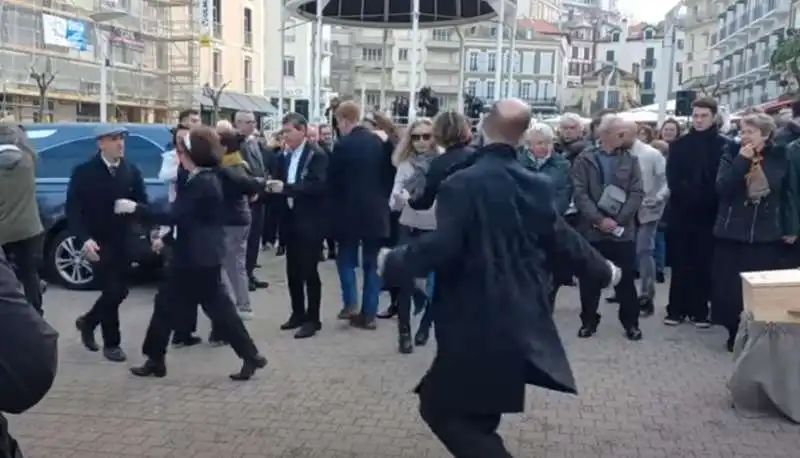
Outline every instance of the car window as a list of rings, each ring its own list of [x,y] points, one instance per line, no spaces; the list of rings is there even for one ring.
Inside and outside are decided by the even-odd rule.
[[[69,178],[73,169],[78,165],[92,157],[97,151],[97,146],[95,138],[86,138],[51,148],[44,149],[43,151],[39,151],[36,168],[36,178]]]
[[[140,170],[144,178],[157,178],[161,165],[162,160],[160,147],[149,140],[138,135],[129,135],[125,140],[125,158],[137,166]]]
[[[36,169],[36,178],[69,178],[74,167],[90,159],[98,150],[95,138],[86,138],[41,151],[38,158]],[[144,178],[157,178],[161,163],[161,151],[157,145],[138,135],[129,135],[125,140],[125,157],[140,169]]]

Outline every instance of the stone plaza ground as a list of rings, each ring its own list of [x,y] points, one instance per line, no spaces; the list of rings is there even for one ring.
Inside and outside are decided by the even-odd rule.
[[[397,353],[395,322],[381,322],[377,332],[353,330],[334,320],[340,306],[335,269],[331,261],[322,265],[324,326],[317,338],[299,341],[277,328],[289,315],[282,259],[265,254],[260,276],[273,284],[253,297],[256,316],[247,326],[269,360],[269,367],[249,383],[233,383],[226,376],[240,364],[229,348],[196,347],[170,350],[168,376],[163,379],[137,379],[128,374],[128,364],[114,364],[84,350],[72,325],[76,316],[86,310],[97,294],[51,288],[45,299],[47,319],[61,332],[59,376],[47,397],[34,410],[10,419],[12,431],[20,441],[26,458],[111,458],[122,457],[201,458],[437,458],[450,456],[418,418],[416,397],[410,392],[432,359],[435,342],[406,356]],[[757,458],[800,457],[800,428],[778,418],[744,418],[732,409],[725,385],[732,366],[730,355],[724,351],[724,333],[719,329],[699,330],[688,324],[673,329],[662,326],[663,306],[657,316],[643,321],[644,341],[632,344],[623,338],[613,305],[600,306],[606,317],[594,339],[578,340],[578,300],[576,288],[565,288],[560,294],[556,315],[581,392],[577,398],[530,388],[526,414],[506,416],[500,431],[516,458]],[[122,306],[123,344],[133,364],[141,361],[139,350],[152,307],[153,287],[137,287]],[[665,302],[666,288],[659,284],[659,306]],[[202,318],[203,336],[207,335],[208,323]]]

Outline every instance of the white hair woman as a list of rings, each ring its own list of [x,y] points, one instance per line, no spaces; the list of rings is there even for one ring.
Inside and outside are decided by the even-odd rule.
[[[715,323],[725,326],[729,332],[728,351],[732,350],[743,306],[740,273],[780,269],[782,262],[782,256],[796,240],[800,227],[796,197],[798,191],[796,174],[784,148],[774,144],[772,140],[776,127],[772,117],[761,112],[743,116],[740,122],[742,143],[739,149],[731,145],[720,161],[716,184],[719,206],[714,228],[715,239],[712,262],[712,317]]]
[[[565,113],[559,118],[558,133],[558,137],[554,145],[554,150],[565,156],[570,162],[588,146],[588,144],[585,139],[585,122],[583,118],[574,113]]]
[[[427,118],[420,118],[411,123],[403,134],[394,152],[392,161],[397,169],[389,204],[393,210],[400,211],[399,224],[399,237],[400,241],[416,238],[425,233],[436,229],[435,207],[427,210],[416,210],[407,205],[410,198],[422,195],[425,185],[425,177],[431,162],[439,153],[434,137],[433,122]],[[413,298],[416,310],[422,309],[427,301],[425,293],[413,286],[397,290],[396,303],[398,316],[399,350],[403,354],[412,353],[414,345],[411,339],[411,303]],[[423,335],[424,339],[416,339],[417,345],[424,345],[427,341],[427,335]]]

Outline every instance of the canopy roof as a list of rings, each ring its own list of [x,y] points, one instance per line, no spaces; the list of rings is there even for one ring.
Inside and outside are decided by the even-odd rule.
[[[369,28],[411,29],[412,25],[412,0],[323,0],[323,21],[328,24]],[[493,19],[497,17],[501,0],[419,0],[420,5],[419,28],[459,26]],[[317,0],[286,0],[285,5],[290,12],[309,20],[314,20],[316,16]],[[506,16],[514,18],[515,13],[515,0],[506,0]]]

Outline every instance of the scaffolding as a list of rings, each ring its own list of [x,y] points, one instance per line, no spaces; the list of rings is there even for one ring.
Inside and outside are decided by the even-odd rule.
[[[21,121],[95,121],[100,119],[101,65],[104,58],[108,65],[107,76],[108,112],[109,120],[140,122],[165,122],[174,118],[173,111],[196,105],[194,94],[199,66],[198,46],[199,28],[195,20],[198,0],[0,0],[0,115],[13,117]],[[65,31],[53,30],[69,22],[83,24],[85,45],[79,46],[58,40]],[[37,76],[50,75],[54,77],[43,98],[37,83]],[[97,12],[118,12],[108,16],[113,19],[95,21]]]

